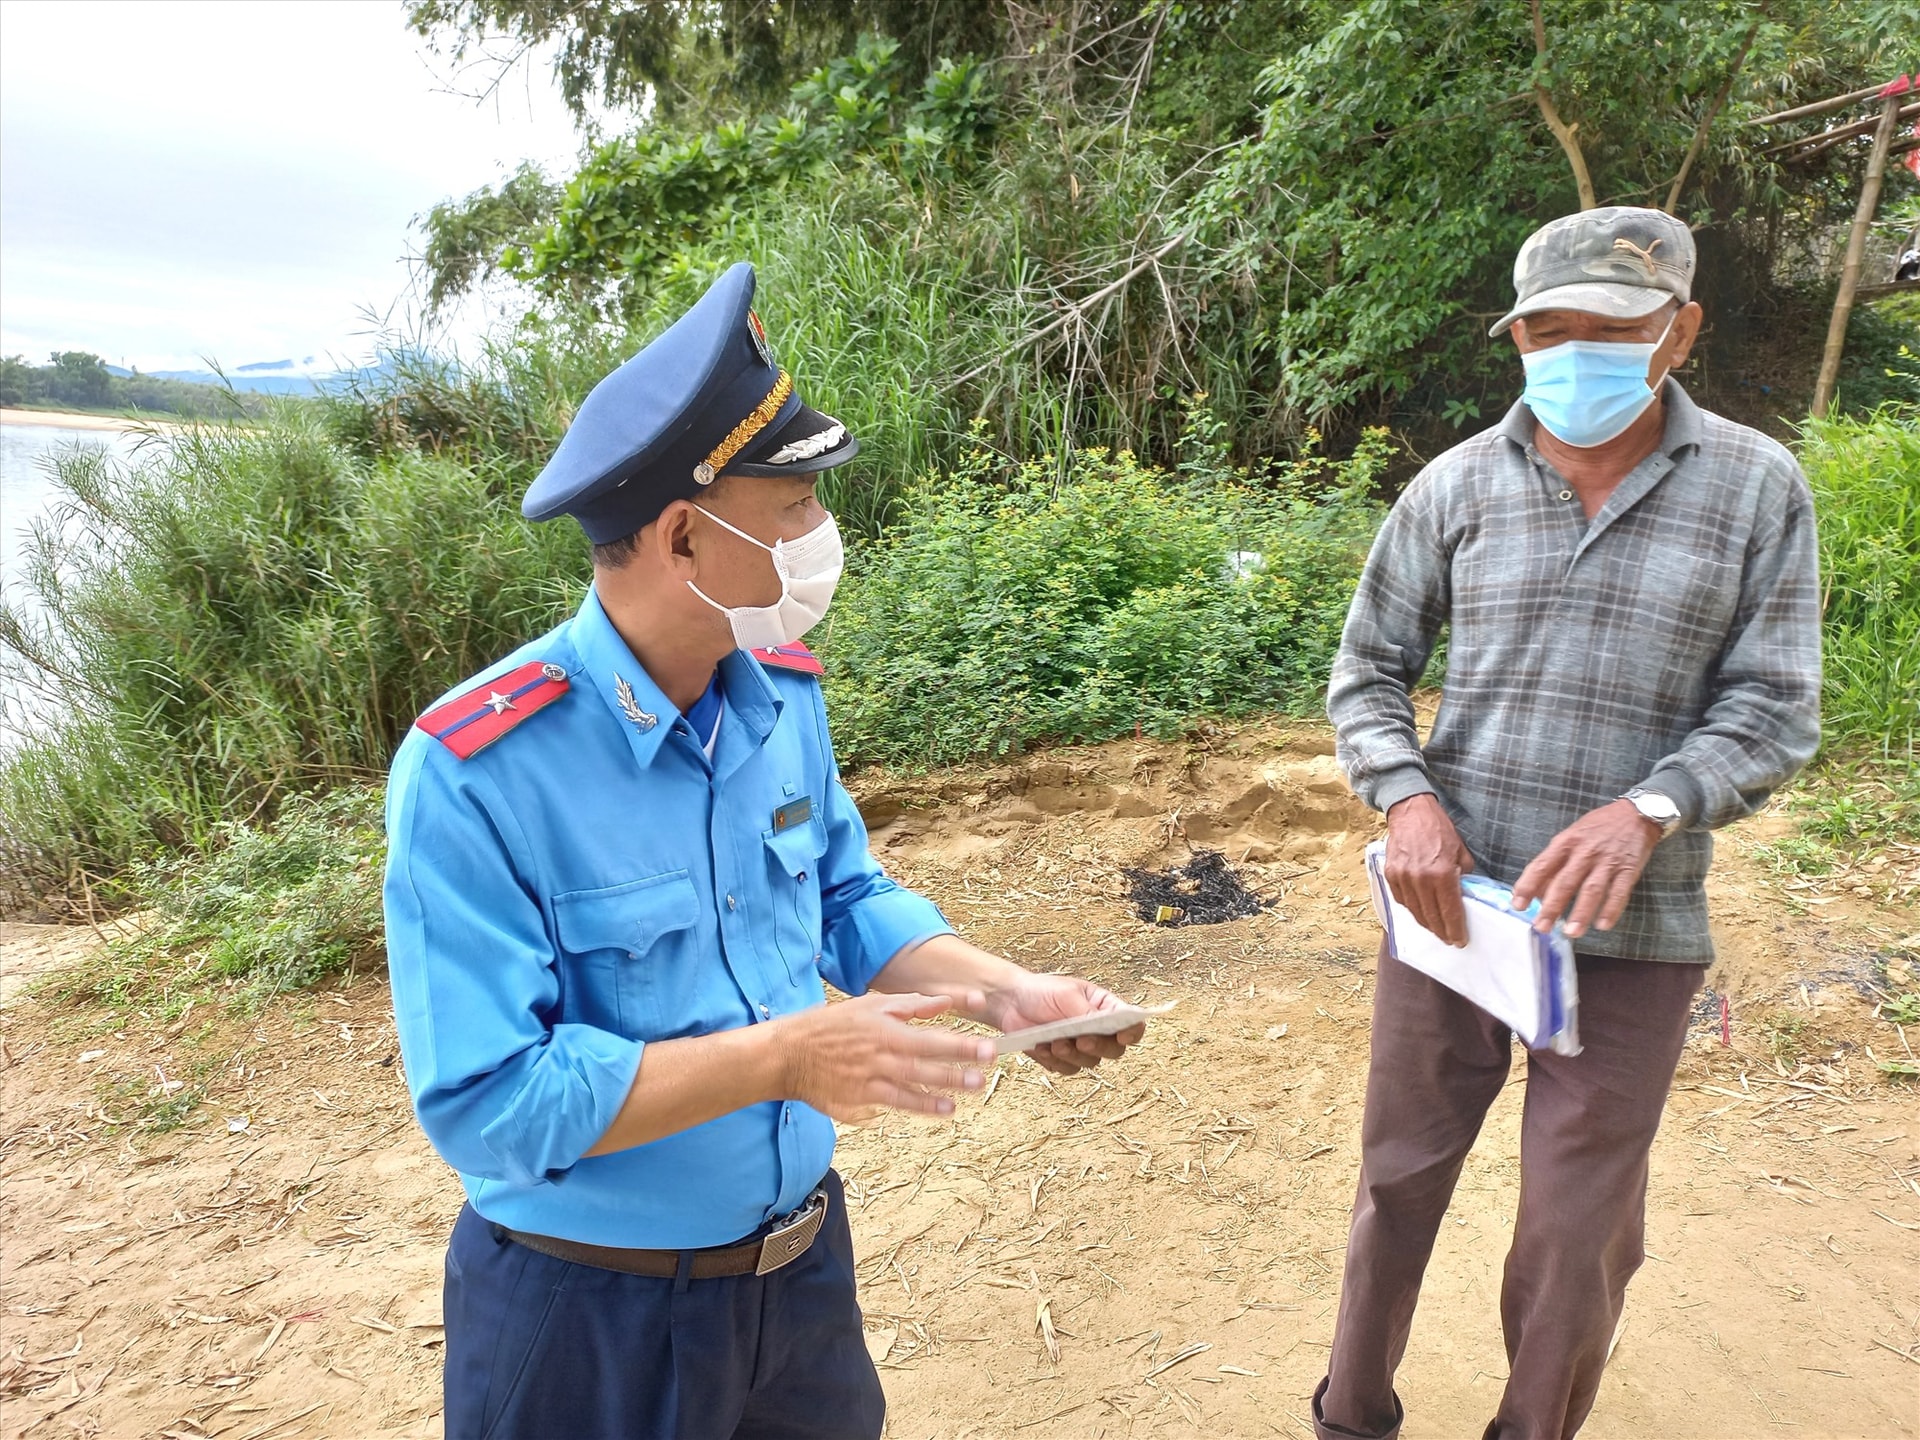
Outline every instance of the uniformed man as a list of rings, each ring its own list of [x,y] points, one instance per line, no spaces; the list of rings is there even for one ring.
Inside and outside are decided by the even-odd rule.
[[[736,264],[665,334],[595,387],[523,505],[530,519],[575,516],[594,546],[594,583],[576,615],[430,708],[401,747],[391,774],[386,904],[394,1002],[409,1085],[423,1129],[467,1189],[445,1261],[445,1423],[449,1437],[877,1437],[884,1399],[864,1342],[832,1122],[888,1108],[945,1115],[995,1054],[989,1040],[917,1021],[952,1012],[1006,1031],[1114,1007],[1114,997],[1084,980],[1028,972],[960,940],[931,902],[890,882],[870,855],[861,817],[838,779],[814,656],[797,641],[824,614],[842,568],[841,542],[814,480],[858,451],[845,426],[803,404],[751,310],[754,270]],[[1140,1030],[1052,1043],[1033,1057],[1059,1073],[1099,1063],[1139,1038]],[[822,978],[856,999],[825,1006]]]

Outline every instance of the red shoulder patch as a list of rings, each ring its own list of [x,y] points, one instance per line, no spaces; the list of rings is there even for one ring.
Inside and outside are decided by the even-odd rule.
[[[531,661],[449,700],[420,716],[415,725],[442,743],[463,761],[504,735],[522,721],[567,693],[571,686],[564,668],[554,664]]]
[[[750,654],[763,665],[790,670],[818,677],[824,675],[824,665],[806,645],[795,642],[783,646],[750,650]]]

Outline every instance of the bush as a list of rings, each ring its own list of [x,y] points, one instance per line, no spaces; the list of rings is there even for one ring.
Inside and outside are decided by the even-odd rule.
[[[1827,747],[1838,751],[1867,752],[1912,771],[1920,728],[1920,410],[1885,406],[1864,418],[1842,417],[1809,422],[1802,428],[1799,455],[1815,496],[1825,592],[1823,722]]]
[[[1081,449],[1066,460],[1003,461],[979,445],[958,469],[908,489],[903,519],[877,543],[857,552],[820,644],[829,654],[828,699],[842,762],[923,766],[1012,751],[1041,741],[1094,741],[1135,729],[1167,736],[1196,716],[1316,706],[1354,583],[1382,510],[1370,492],[1390,450],[1382,432],[1370,432],[1350,459],[1335,464],[1313,453],[1258,481],[1224,470],[1190,423],[1182,469],[1171,474],[1144,466],[1129,453]]]
[[[179,1008],[207,985],[219,985],[248,1003],[307,986],[358,963],[380,961],[383,945],[382,880],[385,846],[381,820],[382,790],[348,786],[323,797],[291,796],[271,825],[239,821],[218,823],[204,848],[133,867],[129,884],[147,899],[151,911],[129,936],[112,941],[97,963],[83,969],[67,991],[118,1005],[158,998],[164,1012]]]
[[[40,717],[0,768],[0,902],[67,894],[79,899],[157,849],[206,847],[224,820],[268,818],[286,794],[382,778],[397,741],[428,700],[569,611],[587,572],[585,546],[568,526],[529,527],[491,468],[410,452],[365,462],[328,435],[313,415],[287,409],[262,431],[192,430],[124,465],[81,451],[57,462],[61,502],[53,525],[39,527],[23,576],[32,600],[0,606],[1,666],[16,688],[32,690]]]

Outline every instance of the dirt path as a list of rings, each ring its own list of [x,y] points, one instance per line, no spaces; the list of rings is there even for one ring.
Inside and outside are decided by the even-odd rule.
[[[973,937],[1030,963],[1089,971],[1129,996],[1181,1001],[1124,1066],[1062,1082],[1017,1059],[950,1123],[890,1120],[842,1136],[868,1322],[899,1437],[1299,1436],[1330,1337],[1357,1147],[1375,938],[1357,862],[1373,823],[1344,792],[1321,731],[1257,729],[1191,748],[1127,742],[863,794],[880,851]],[[5,1331],[0,1434],[225,1437],[438,1435],[438,1273],[459,1188],[413,1127],[397,1065],[385,983],[364,978],[295,1000],[257,1023],[194,1011],[165,1024],[8,992],[0,1007]],[[1841,893],[1793,917],[1737,840],[1724,847],[1715,888],[1734,1045],[1722,1046],[1717,1002],[1704,1005],[1654,1154],[1648,1263],[1631,1289],[1626,1323],[1589,1437],[1901,1437],[1920,1433],[1920,1105],[1868,1058],[1900,1043],[1860,994],[1874,953],[1920,927],[1912,913]],[[1401,1381],[1411,1440],[1477,1437],[1506,1373],[1496,1320],[1499,1279],[1517,1188],[1518,1083],[1499,1102],[1467,1167],[1430,1272]],[[1184,857],[1187,842],[1221,847],[1278,900],[1267,914],[1218,926],[1154,929],[1128,914],[1117,866]],[[49,936],[18,926],[0,937],[7,970]]]

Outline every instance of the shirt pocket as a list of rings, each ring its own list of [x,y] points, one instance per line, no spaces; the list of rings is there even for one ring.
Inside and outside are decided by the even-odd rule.
[[[1739,564],[1666,546],[1655,548],[1647,557],[1640,588],[1640,617],[1626,658],[1647,676],[1651,692],[1681,710],[1690,729],[1704,705],[1708,681],[1724,652],[1741,597],[1743,567]]]
[[[827,847],[827,833],[818,816],[779,832],[768,828],[763,834],[770,869],[769,880],[773,902],[776,943],[791,985],[801,986],[814,974],[821,956],[822,908],[818,864]]]
[[[590,992],[576,1008],[589,1021],[611,1009],[619,1030],[631,1038],[648,1040],[698,1031],[686,1028],[682,998],[671,992],[686,987],[671,980],[691,968],[697,946],[692,932],[700,917],[699,897],[688,871],[678,870],[609,887],[558,894],[553,901],[557,935],[577,982]]]

